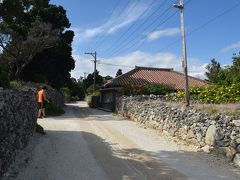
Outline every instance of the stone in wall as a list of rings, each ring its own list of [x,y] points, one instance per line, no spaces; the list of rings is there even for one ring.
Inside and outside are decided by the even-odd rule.
[[[214,125],[210,125],[207,130],[205,138],[205,143],[210,146],[214,146],[215,144],[215,140],[216,130],[216,126]]]

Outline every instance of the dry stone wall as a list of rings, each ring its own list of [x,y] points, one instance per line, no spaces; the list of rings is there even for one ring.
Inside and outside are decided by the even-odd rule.
[[[0,89],[0,179],[3,174],[8,168],[15,158],[17,151],[25,147],[27,144],[30,138],[33,134],[35,130],[37,118],[37,102],[35,93],[33,89],[23,90],[6,90]]]
[[[44,85],[47,87],[46,95],[47,94],[48,99],[50,99],[53,104],[60,108],[62,108],[64,105],[64,98],[62,94],[60,92],[48,85]],[[33,82],[26,83],[25,81],[24,86],[27,86],[21,89],[26,90],[30,88],[30,86],[33,91],[34,91],[36,97],[38,91],[41,87],[43,85],[36,83],[31,83]]]
[[[138,122],[148,127],[154,128],[162,132],[182,140],[190,144],[197,146],[206,152],[215,151],[225,155],[230,161],[234,161],[236,165],[240,166],[240,119],[234,119],[231,117],[224,115],[209,115],[205,113],[198,112],[194,109],[183,107],[176,108],[165,104],[167,103],[162,102],[161,98],[158,99],[156,96],[136,96],[134,97],[122,97],[118,98],[117,103],[117,112]]]

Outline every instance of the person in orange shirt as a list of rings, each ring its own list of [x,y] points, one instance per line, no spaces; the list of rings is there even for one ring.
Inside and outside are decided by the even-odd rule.
[[[50,101],[46,98],[46,90],[47,90],[46,86],[42,86],[40,90],[38,92],[38,96],[37,94],[38,98],[37,96],[38,102],[38,118],[46,117],[45,116],[45,103]]]

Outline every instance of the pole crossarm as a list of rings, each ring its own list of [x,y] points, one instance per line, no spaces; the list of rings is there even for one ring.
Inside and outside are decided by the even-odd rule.
[[[97,90],[96,89],[96,71],[97,57],[97,52],[96,51],[94,52],[85,52],[85,54],[90,55],[94,58],[94,78],[93,91]]]

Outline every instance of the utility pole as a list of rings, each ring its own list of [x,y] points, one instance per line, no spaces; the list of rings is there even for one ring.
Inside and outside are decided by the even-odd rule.
[[[190,102],[189,104],[189,90],[188,77],[187,60],[187,59],[186,42],[184,22],[184,4],[183,0],[180,0],[180,3],[178,4],[173,4],[173,7],[180,9],[181,21],[181,25],[182,41],[182,66],[184,71],[185,79],[185,96],[186,106],[189,106]]]
[[[94,57],[94,61],[93,59],[94,65],[94,80],[93,89],[95,92],[96,88],[96,67],[97,59],[97,55],[96,50],[94,53],[90,52],[91,53],[86,53],[84,54],[88,54]]]

